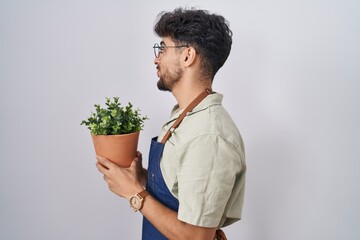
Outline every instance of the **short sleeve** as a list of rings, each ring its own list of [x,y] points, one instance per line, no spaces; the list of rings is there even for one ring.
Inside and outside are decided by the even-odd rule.
[[[195,138],[182,147],[178,157],[179,160],[177,170],[178,192],[179,205],[178,218],[187,223],[198,226],[207,227],[217,227],[223,218],[224,212],[233,190],[236,179],[236,175],[241,171],[241,161],[235,147],[225,140],[217,135],[203,135]]]

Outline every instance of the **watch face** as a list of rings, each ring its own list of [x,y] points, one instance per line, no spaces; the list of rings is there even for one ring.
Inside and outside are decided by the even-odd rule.
[[[141,204],[139,198],[136,196],[132,196],[130,199],[130,203],[131,207],[135,209],[136,210],[138,210],[140,208]]]

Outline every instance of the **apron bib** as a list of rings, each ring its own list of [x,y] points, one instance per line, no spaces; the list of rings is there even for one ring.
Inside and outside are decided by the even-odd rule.
[[[164,147],[164,144],[160,142],[157,142],[157,137],[154,137],[151,142],[149,158],[148,175],[146,185],[146,189],[150,195],[167,207],[177,212],[178,211],[179,203],[177,199],[171,194],[166,185],[163,178],[160,167],[160,161]],[[142,240],[166,240],[167,238],[160,233],[145,217],[143,217],[142,236]]]

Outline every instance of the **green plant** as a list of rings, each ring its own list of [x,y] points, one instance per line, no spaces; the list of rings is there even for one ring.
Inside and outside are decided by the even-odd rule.
[[[139,110],[134,110],[133,105],[129,102],[125,108],[120,105],[118,97],[113,97],[113,102],[110,98],[106,98],[106,108],[101,108],[99,104],[95,104],[96,113],[92,112],[90,117],[82,121],[80,125],[86,125],[93,135],[111,135],[126,134],[131,133],[142,130],[144,125],[144,121],[148,119],[147,116],[142,117]]]

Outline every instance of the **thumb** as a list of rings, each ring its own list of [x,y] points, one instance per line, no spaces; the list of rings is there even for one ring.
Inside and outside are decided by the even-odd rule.
[[[131,163],[131,164],[129,168],[136,169],[134,170],[138,171],[138,169],[142,169],[142,159],[141,154],[139,155],[138,153],[137,157],[135,157]]]
[[[141,163],[142,161],[142,153],[139,151],[137,151],[137,155],[136,158],[138,158]]]
[[[139,163],[140,161],[138,157],[135,157],[131,163],[130,167],[136,167]]]

